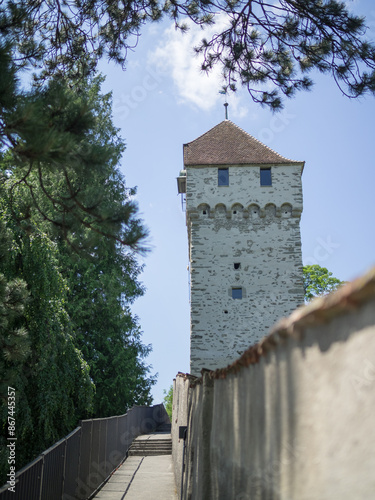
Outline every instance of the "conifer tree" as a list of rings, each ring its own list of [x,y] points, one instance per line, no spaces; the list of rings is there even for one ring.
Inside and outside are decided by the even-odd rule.
[[[0,224],[0,342],[0,397],[6,404],[7,400],[8,387],[15,385],[18,369],[27,358],[30,352],[30,347],[26,329],[22,323],[22,319],[29,295],[25,281],[18,277],[14,277],[15,273],[12,269],[11,258],[12,234],[1,219]]]
[[[129,239],[132,232],[146,234],[141,221],[134,216],[126,228],[122,222],[112,226],[112,236],[90,232],[84,227],[76,227],[68,232],[67,239],[60,242],[61,265],[69,284],[68,310],[76,329],[76,343],[90,367],[90,374],[96,387],[94,399],[94,416],[99,417],[121,414],[135,404],[151,404],[150,390],[156,379],[150,375],[150,369],[144,361],[152,347],[142,345],[140,329],[130,310],[131,303],[145,292],[137,279],[142,269],[137,263],[135,251],[131,247],[118,244],[121,239]],[[105,162],[89,176],[75,172],[75,181],[78,186],[84,186],[96,200],[100,199],[109,214],[119,213],[123,207],[136,207],[132,200],[136,190],[126,188],[124,177],[117,167],[125,145],[112,121],[111,94],[101,95],[100,88],[103,78],[97,75],[84,90],[96,119],[89,138],[92,147],[105,146],[108,155]],[[73,249],[79,246],[78,258]],[[54,210],[50,207],[51,218]]]
[[[147,232],[137,215],[137,207],[133,199],[136,190],[127,188],[118,165],[125,146],[111,120],[111,96],[99,93],[103,77],[96,77],[73,89],[68,84],[51,81],[44,91],[16,97],[15,115],[19,113],[22,131],[3,153],[0,162],[0,218],[3,222],[0,228],[0,271],[4,276],[0,278],[0,342],[5,348],[6,357],[0,360],[0,379],[15,386],[17,397],[18,468],[73,429],[80,418],[121,414],[134,404],[151,403],[150,389],[155,380],[144,360],[151,348],[142,344],[140,329],[130,310],[131,302],[144,291],[137,279],[141,269],[136,262],[136,252],[144,248],[143,240]],[[36,130],[49,144],[34,139],[28,118],[34,114],[48,117],[48,126],[42,123]],[[0,478],[6,471],[6,446],[0,456]],[[6,405],[0,405],[0,420],[6,422]],[[0,441],[6,441],[5,426]],[[28,115],[22,106],[31,110]],[[12,302],[14,311],[8,309]]]
[[[309,75],[314,69],[331,75],[344,94],[354,98],[375,91],[375,44],[366,37],[366,20],[350,12],[345,2],[338,0],[282,0],[276,3],[263,0],[214,0],[198,2],[194,0],[132,1],[126,3],[94,0],[87,2],[76,0],[52,0],[46,3],[35,0],[7,0],[0,7],[0,38],[12,46],[12,57],[17,66],[32,65],[40,79],[55,74],[79,78],[93,72],[99,59],[104,56],[124,65],[129,48],[134,48],[145,22],[157,21],[164,16],[170,17],[181,31],[187,30],[186,20],[190,20],[203,28],[212,25],[224,17],[227,21],[226,28],[216,30],[211,38],[204,38],[196,50],[204,55],[203,70],[209,71],[216,65],[220,66],[226,82],[225,87],[233,91],[240,85],[246,87],[254,101],[278,110],[282,105],[282,97],[292,97],[298,90],[311,88],[312,80]]]
[[[76,257],[69,248],[61,249],[63,269],[69,283],[68,310],[75,329],[75,342],[90,367],[90,375],[96,387],[93,404],[93,416],[98,418],[124,413],[134,405],[151,404],[152,400],[150,390],[155,381],[155,377],[150,375],[150,369],[144,361],[152,348],[142,343],[140,329],[135,318],[131,312],[130,306],[136,298],[143,294],[143,289],[137,279],[140,269],[131,253],[125,254],[109,240],[103,238],[97,246],[98,258]]]
[[[22,192],[26,200],[18,215],[24,222],[29,218],[31,206],[65,238],[83,229],[88,230],[93,238],[97,235],[114,238],[121,244],[139,251],[143,251],[142,242],[146,235],[144,228],[136,218],[137,208],[130,196],[122,203],[112,206],[104,192],[109,190],[112,180],[108,178],[106,183],[89,185],[88,180],[95,176],[105,180],[109,167],[118,162],[124,147],[122,143],[115,144],[111,137],[117,138],[115,129],[106,130],[107,138],[96,137],[98,110],[93,109],[83,83],[77,87],[73,81],[52,79],[41,89],[35,87],[27,92],[19,92],[14,66],[4,50],[3,58],[8,62],[0,86],[0,96],[6,87],[8,95],[0,110],[0,138],[6,151],[4,161],[7,165],[7,175],[3,174],[3,179],[9,191],[9,201],[11,208],[18,192]],[[70,239],[70,244],[79,246],[79,241]]]
[[[0,478],[4,483],[7,466],[7,408],[6,391],[9,386],[14,388],[16,396],[17,468],[21,467],[70,431],[77,425],[78,419],[90,414],[94,387],[89,375],[89,367],[74,344],[72,324],[66,310],[66,299],[67,291],[66,282],[60,273],[56,246],[36,225],[30,233],[19,227],[9,215],[4,196],[1,205],[1,215],[7,219],[7,232],[12,234],[11,249],[7,258],[1,261],[5,274],[15,278],[8,280],[6,287],[11,293],[0,294],[0,310],[6,310],[13,292],[13,311],[4,327],[0,329],[0,342],[4,347],[0,364],[0,373],[3,401],[0,405],[1,430],[0,435]],[[17,283],[18,290],[13,291]]]

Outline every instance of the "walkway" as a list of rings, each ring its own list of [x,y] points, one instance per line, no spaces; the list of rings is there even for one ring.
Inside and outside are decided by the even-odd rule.
[[[94,498],[96,500],[178,500],[174,477],[172,461],[171,455],[164,455],[144,456],[129,456]],[[170,434],[153,434],[141,436],[135,440],[135,444],[139,441],[159,440],[161,439],[170,440]]]

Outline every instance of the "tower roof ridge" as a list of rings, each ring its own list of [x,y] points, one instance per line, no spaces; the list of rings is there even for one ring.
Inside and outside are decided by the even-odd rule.
[[[231,124],[237,128],[242,132],[253,139],[255,141],[261,146],[268,149],[269,150],[276,155],[284,160],[286,160],[291,163],[303,163],[299,161],[292,160],[281,155],[271,148],[263,143],[255,137],[248,133],[232,121],[228,120]]]
[[[245,131],[230,120],[224,120],[194,140],[184,145],[184,165],[196,165],[245,164],[299,164],[303,166],[304,162],[292,160],[284,157]]]

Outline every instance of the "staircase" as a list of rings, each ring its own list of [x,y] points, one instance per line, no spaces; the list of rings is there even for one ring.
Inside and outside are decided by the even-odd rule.
[[[129,449],[128,456],[146,456],[167,455],[171,455],[172,451],[171,428],[170,424],[164,424],[160,427],[152,434],[142,435],[135,439]]]
[[[166,433],[170,434],[171,432],[171,424],[163,423],[155,430],[155,433]]]

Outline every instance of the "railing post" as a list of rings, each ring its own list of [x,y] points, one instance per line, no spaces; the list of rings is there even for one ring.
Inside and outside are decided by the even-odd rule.
[[[116,447],[118,450],[119,446],[119,418],[121,417],[117,416],[116,421]]]
[[[64,457],[63,469],[62,478],[62,484],[61,497],[63,497],[65,484],[66,470],[66,465],[67,447],[67,439],[65,438]]]
[[[45,457],[46,456],[42,455],[42,465],[40,478],[39,495],[39,500],[42,500],[42,493],[43,485],[44,467]]]
[[[80,478],[81,468],[81,449],[82,433],[83,435],[82,428],[82,422],[80,419],[79,424],[80,430],[79,434],[78,453],[78,465],[77,472],[76,485],[77,483],[77,479]]]

